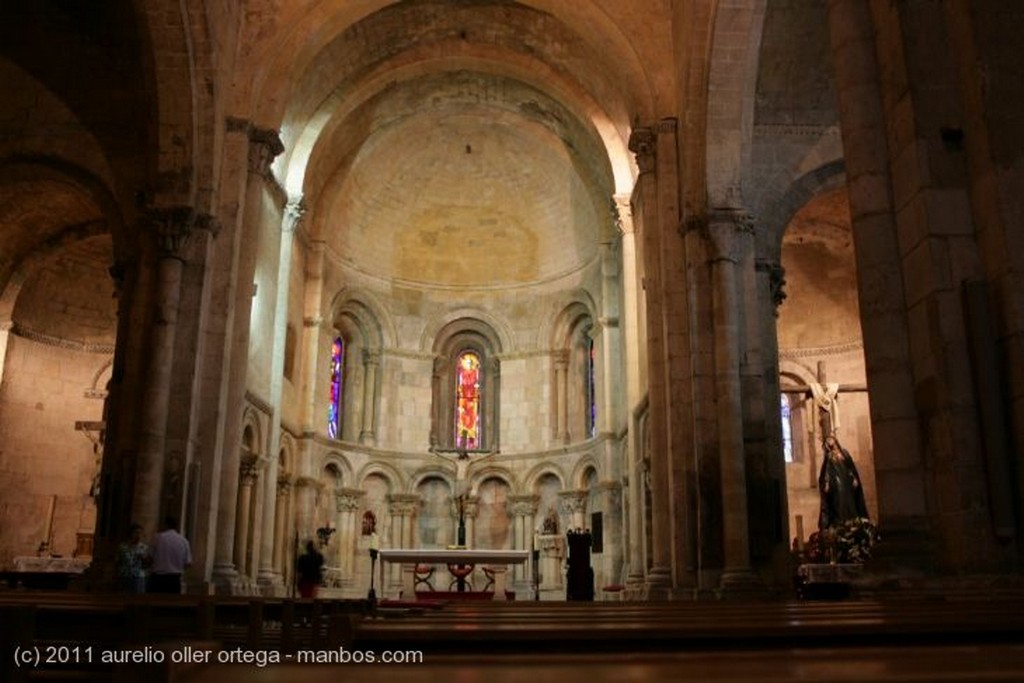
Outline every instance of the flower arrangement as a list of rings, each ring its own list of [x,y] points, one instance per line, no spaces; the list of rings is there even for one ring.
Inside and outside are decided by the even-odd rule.
[[[881,539],[876,526],[868,518],[857,517],[812,534],[806,543],[804,549],[805,562],[812,563],[839,562],[844,563],[862,563],[871,557],[873,545]]]

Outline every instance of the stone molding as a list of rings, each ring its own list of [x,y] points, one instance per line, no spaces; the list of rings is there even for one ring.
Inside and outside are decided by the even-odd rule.
[[[115,345],[95,343],[81,342],[39,332],[27,328],[15,322],[9,330],[11,334],[35,342],[67,350],[101,354],[113,354],[115,350]]]
[[[834,125],[808,124],[771,123],[767,124],[756,124],[753,128],[754,137],[803,137],[816,138],[828,135],[838,135],[840,131],[839,127]]]
[[[779,349],[779,358],[790,359],[836,356],[856,352],[863,352],[863,342],[858,339],[838,344],[819,347],[807,347],[784,349]]]
[[[269,417],[273,414],[273,409],[270,403],[255,394],[250,390],[247,389],[245,393],[245,400],[255,408]]]

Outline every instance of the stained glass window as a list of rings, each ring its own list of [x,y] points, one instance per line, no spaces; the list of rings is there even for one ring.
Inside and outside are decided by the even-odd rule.
[[[345,342],[341,337],[335,339],[332,346],[330,370],[330,397],[328,413],[328,437],[333,438],[339,438],[341,429],[342,372],[344,360]]]
[[[464,351],[458,357],[456,368],[456,411],[455,440],[458,447],[471,450],[480,448],[482,435],[480,380],[480,359],[477,353],[470,351]]]
[[[781,414],[782,436],[784,455],[784,460],[788,463],[793,462],[793,448],[790,399],[784,392],[781,396]]]
[[[591,438],[595,437],[597,429],[596,418],[596,395],[595,372],[595,351],[594,340],[588,336],[587,341],[586,393],[587,401],[587,409],[588,433]]]

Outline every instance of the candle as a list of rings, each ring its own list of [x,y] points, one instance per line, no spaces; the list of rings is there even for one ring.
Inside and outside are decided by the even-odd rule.
[[[804,533],[803,526],[803,519],[802,515],[796,515],[795,519],[796,525],[797,551],[803,551],[804,545],[804,541],[803,537]]]
[[[55,507],[57,499],[57,495],[52,495],[50,499],[49,504],[44,541],[47,545],[47,549],[51,551],[51,543],[55,511]]]

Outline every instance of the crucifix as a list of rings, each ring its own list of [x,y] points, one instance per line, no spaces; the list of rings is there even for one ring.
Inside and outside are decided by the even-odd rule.
[[[470,467],[495,455],[493,451],[478,458],[475,462],[471,460],[467,447],[468,439],[467,431],[463,430],[454,453],[454,458],[444,455],[436,450],[429,450],[432,454],[450,463],[455,465],[455,478],[454,497],[457,507],[458,518],[457,545],[465,547],[466,536],[465,521],[465,505],[470,486],[469,475]]]
[[[818,467],[817,459],[820,445],[825,437],[836,432],[840,425],[839,401],[841,393],[867,392],[867,384],[849,384],[831,383],[827,381],[827,368],[824,359],[817,362],[817,381],[804,385],[782,387],[782,393],[798,396],[802,399],[811,401],[815,407],[817,419],[811,420],[809,432],[812,446],[809,450],[811,465],[808,469],[812,488],[817,486],[816,474]]]

